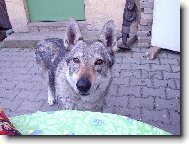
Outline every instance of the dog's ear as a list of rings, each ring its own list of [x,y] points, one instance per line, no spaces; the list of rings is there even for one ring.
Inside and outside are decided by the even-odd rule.
[[[83,39],[81,33],[79,26],[77,22],[74,18],[70,18],[67,26],[64,38],[64,45],[66,49],[67,50],[71,50],[73,46],[77,43],[78,40]]]
[[[108,21],[104,26],[103,26],[100,36],[99,40],[103,42],[106,47],[107,47],[110,52],[113,52],[114,51],[114,47],[117,46],[117,42],[115,29],[115,25],[113,20]]]

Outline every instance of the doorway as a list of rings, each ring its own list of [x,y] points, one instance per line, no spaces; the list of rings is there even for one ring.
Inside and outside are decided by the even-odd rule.
[[[29,13],[30,20],[31,22],[50,21],[63,21],[67,20],[71,17],[73,17],[77,20],[85,20],[84,1],[85,0],[27,0],[28,9]]]

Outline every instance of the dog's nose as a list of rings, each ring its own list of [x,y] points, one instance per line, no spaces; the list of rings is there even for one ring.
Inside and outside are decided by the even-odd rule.
[[[86,92],[90,89],[91,85],[90,81],[88,80],[89,79],[84,77],[82,78],[76,83],[77,89],[81,92]]]

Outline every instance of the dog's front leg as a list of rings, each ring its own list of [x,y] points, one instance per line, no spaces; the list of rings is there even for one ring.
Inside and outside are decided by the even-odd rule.
[[[53,105],[55,102],[55,100],[53,92],[50,86],[48,86],[48,103],[49,105]]]

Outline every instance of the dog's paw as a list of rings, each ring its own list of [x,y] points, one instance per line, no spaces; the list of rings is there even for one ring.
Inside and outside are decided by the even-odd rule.
[[[49,97],[48,100],[48,104],[51,105],[49,106],[54,105],[55,101],[56,100],[52,97]]]

